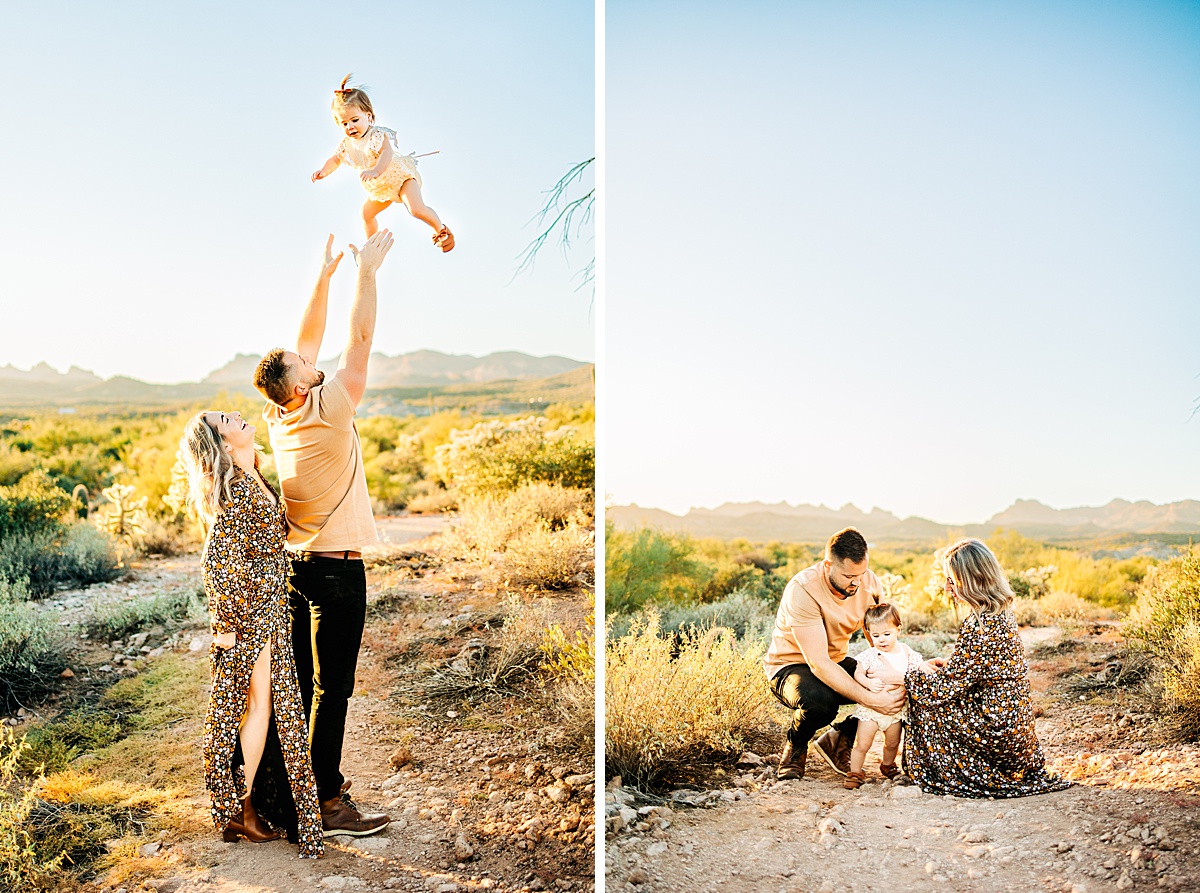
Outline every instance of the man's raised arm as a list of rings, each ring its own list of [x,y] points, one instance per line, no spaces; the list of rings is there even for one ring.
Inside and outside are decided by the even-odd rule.
[[[819,680],[839,694],[846,698],[883,714],[891,715],[897,713],[904,706],[905,696],[904,691],[886,690],[879,692],[872,692],[862,686],[839,665],[831,660],[828,653],[828,640],[825,628],[819,625],[792,628],[791,632],[811,671]]]
[[[376,273],[393,244],[393,235],[386,229],[382,229],[366,241],[360,251],[353,245],[349,246],[359,266],[355,298],[351,311],[350,336],[336,375],[344,385],[354,406],[358,406],[366,387],[368,362],[371,350],[376,319],[377,302]]]
[[[303,313],[295,351],[301,356],[309,358],[314,364],[317,360],[323,338],[327,318],[329,283],[332,276],[343,256],[342,252],[332,255],[334,236],[330,233],[325,249],[321,271],[310,298]]]

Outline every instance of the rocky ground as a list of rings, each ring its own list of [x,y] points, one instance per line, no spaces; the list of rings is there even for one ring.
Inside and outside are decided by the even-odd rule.
[[[137,856],[81,886],[85,893],[200,893],[297,893],[313,891],[469,891],[594,890],[595,861],[595,777],[591,750],[568,746],[555,717],[534,683],[473,701],[423,700],[420,681],[436,670],[479,657],[497,641],[501,616],[519,602],[538,619],[580,629],[589,606],[581,590],[549,598],[501,592],[460,563],[439,561],[426,540],[405,543],[434,532],[441,519],[385,519],[380,530],[390,542],[368,558],[369,618],[348,718],[342,770],[353,783],[351,794],[364,811],[388,811],[393,821],[383,833],[369,838],[330,837],[323,860],[301,860],[288,842],[225,844],[208,823],[200,753],[204,704],[181,705],[169,734],[195,738],[195,760],[178,780],[195,815],[138,846]],[[176,630],[158,626],[116,642],[79,641],[68,684],[79,691],[141,672],[167,651],[206,664],[209,638],[204,620]],[[63,626],[74,633],[96,603],[199,587],[199,556],[145,562],[125,579],[47,602],[47,609],[61,612]],[[9,721],[21,727],[25,715]]]
[[[663,798],[647,798],[612,781],[606,794],[605,890],[611,891],[761,891],[765,893],[862,893],[869,891],[940,891],[1097,893],[1135,889],[1200,890],[1200,747],[1174,743],[1131,680],[1137,679],[1116,627],[1101,626],[1065,638],[1035,631],[1029,650],[1038,734],[1053,768],[1078,783],[1064,792],[1013,800],[973,800],[926,795],[914,786],[896,785],[878,775],[880,742],[867,760],[868,783],[855,792],[843,789],[840,776],[812,756],[804,780],[780,782],[774,777],[778,754],[746,754],[724,779],[701,790],[673,790]]]

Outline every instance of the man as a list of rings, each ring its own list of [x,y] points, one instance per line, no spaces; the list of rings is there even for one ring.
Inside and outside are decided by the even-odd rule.
[[[327,241],[321,273],[303,314],[295,351],[271,350],[256,368],[254,384],[267,400],[264,412],[286,509],[290,560],[289,595],[298,681],[309,722],[309,743],[325,835],[369,835],[381,830],[391,822],[387,814],[362,815],[344,793],[350,787],[340,770],[348,700],[353,693],[356,665],[365,623],[366,583],[361,549],[377,540],[354,415],[366,387],[368,363],[376,320],[376,273],[394,242],[386,228],[373,235],[360,250],[350,246],[358,266],[356,291],[351,313],[349,341],[331,382],[315,366],[326,326],[329,283],[343,255],[332,256],[333,235]]]
[[[829,538],[824,560],[792,577],[782,596],[764,666],[773,695],[794,713],[778,770],[779,779],[800,779],[804,775],[809,743],[816,732],[835,720],[839,706],[855,702],[887,715],[898,713],[906,702],[903,686],[873,692],[854,681],[855,660],[847,656],[848,641],[855,630],[861,628],[866,610],[880,601],[883,591],[879,580],[868,568],[868,546],[860,531],[848,527]],[[815,742],[817,753],[843,776],[847,773],[858,720],[849,716]]]

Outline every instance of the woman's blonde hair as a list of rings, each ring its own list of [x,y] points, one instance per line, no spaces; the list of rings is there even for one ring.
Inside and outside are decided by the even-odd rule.
[[[1005,573],[998,560],[982,541],[974,538],[962,538],[949,547],[943,557],[943,566],[953,581],[960,597],[969,604],[977,614],[999,614],[1011,605],[1014,595]]]
[[[347,106],[353,106],[357,107],[374,118],[373,107],[364,87],[347,87],[352,74],[347,74],[339,86],[334,92],[334,98],[332,104],[332,110],[336,112]]]
[[[242,473],[227,450],[223,449],[223,439],[204,417],[210,410],[204,410],[193,416],[186,424],[179,446],[179,452],[189,479],[187,507],[199,517],[206,527],[211,527],[217,517],[232,501],[232,483]],[[256,445],[254,461],[255,467],[259,467],[259,453]]]

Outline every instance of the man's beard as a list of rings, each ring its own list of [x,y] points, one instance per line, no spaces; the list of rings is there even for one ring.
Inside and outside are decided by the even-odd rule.
[[[308,387],[315,387],[323,384],[325,379],[325,373],[321,370],[314,370],[315,376],[315,381]]]
[[[849,598],[856,594],[858,586],[854,585],[853,589],[847,589],[842,587],[837,584],[830,578],[828,581],[831,588],[844,597]]]

